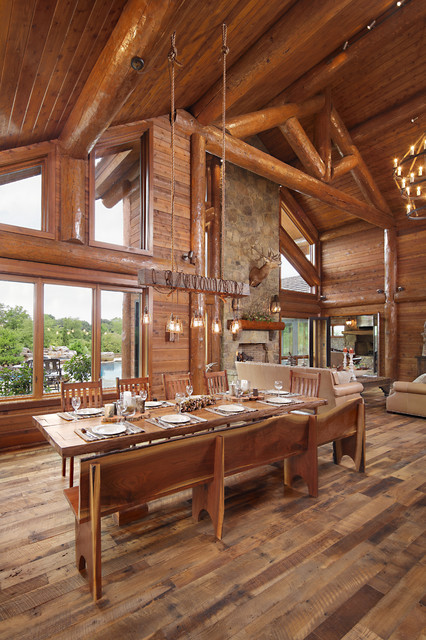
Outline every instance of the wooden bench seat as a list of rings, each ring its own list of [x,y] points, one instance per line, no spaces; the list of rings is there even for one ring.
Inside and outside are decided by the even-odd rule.
[[[87,569],[89,584],[95,601],[101,597],[101,517],[145,503],[163,496],[189,488],[193,488],[192,515],[197,521],[203,509],[207,511],[212,520],[216,537],[221,539],[224,513],[224,477],[255,467],[296,456],[298,460],[298,472],[307,482],[310,495],[316,496],[318,488],[317,473],[317,451],[315,417],[286,415],[235,428],[191,436],[139,448],[103,454],[80,460],[80,486],[63,490],[75,514],[76,530],[76,563],[79,570]]]

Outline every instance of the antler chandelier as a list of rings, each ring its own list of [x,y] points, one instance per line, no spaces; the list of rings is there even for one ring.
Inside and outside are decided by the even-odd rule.
[[[425,165],[426,155],[426,131],[419,138],[410,148],[401,160],[394,158],[394,166],[393,175],[395,182],[399,189],[401,196],[406,202],[406,213],[407,217],[413,220],[426,220],[426,189],[424,185],[426,178],[426,169]]]

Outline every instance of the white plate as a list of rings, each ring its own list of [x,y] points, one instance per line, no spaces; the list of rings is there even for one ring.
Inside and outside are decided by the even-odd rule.
[[[272,404],[291,404],[292,402],[292,400],[288,398],[285,398],[278,396],[277,397],[269,398],[265,401]]]
[[[126,432],[126,426],[119,424],[107,424],[103,425],[96,426],[92,428],[93,433],[100,435],[107,436],[111,436],[118,435],[122,433]]]
[[[84,408],[77,410],[77,415],[86,416],[95,416],[100,415],[104,413],[104,409],[102,408],[93,408],[87,407],[89,408]]]
[[[186,415],[182,414],[167,414],[160,417],[160,420],[171,424],[182,424],[190,422],[190,417]]]
[[[281,390],[280,391],[273,389],[269,390],[266,390],[265,392],[266,394],[277,395],[287,395],[290,393],[289,391]]]
[[[232,404],[228,405],[221,405],[217,407],[218,410],[229,413],[237,413],[245,411],[245,407],[241,405],[235,404]]]
[[[146,401],[145,404],[146,407],[150,408],[154,408],[159,407],[163,405],[163,401]]]

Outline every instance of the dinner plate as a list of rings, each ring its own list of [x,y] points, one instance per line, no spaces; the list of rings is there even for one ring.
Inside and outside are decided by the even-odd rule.
[[[285,398],[278,396],[277,397],[269,398],[265,401],[272,404],[291,404],[292,402],[292,400],[288,398]]]
[[[111,436],[118,435],[127,431],[126,426],[118,423],[119,424],[108,424],[96,426],[92,428],[93,433],[100,435],[107,436]]]
[[[101,408],[94,408],[86,407],[88,408],[83,408],[76,411],[77,415],[84,416],[92,416],[103,415],[105,409]]]
[[[190,422],[190,417],[186,415],[182,414],[168,414],[161,416],[160,420],[167,423],[174,424],[182,424]]]
[[[283,395],[287,395],[291,392],[284,390],[280,390],[280,391],[273,389],[269,390],[266,390],[265,393],[267,394]]]
[[[245,407],[241,405],[235,404],[232,404],[228,405],[221,405],[217,407],[218,410],[229,413],[237,413],[245,411]]]
[[[159,407],[163,405],[163,401],[146,401],[145,403],[145,407],[152,408],[154,408]]]

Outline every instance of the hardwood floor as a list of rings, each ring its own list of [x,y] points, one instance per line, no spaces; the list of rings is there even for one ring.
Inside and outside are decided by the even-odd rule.
[[[60,476],[61,458],[49,447],[0,455],[0,640],[72,639],[221,640],[283,640],[412,640],[426,637],[425,494],[425,420],[385,413],[382,392],[367,392],[367,474],[355,474],[349,461],[338,467],[331,462],[331,447],[321,447],[319,462],[319,498],[309,498],[303,482],[283,491],[281,468],[270,466],[227,480],[223,541],[215,542],[210,519],[192,523],[189,493],[156,502],[147,518],[119,528],[110,517],[103,519],[103,598],[94,605],[86,582],[74,565],[74,519],[62,492],[68,481]]]

